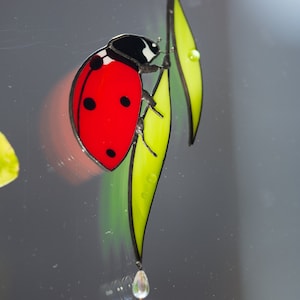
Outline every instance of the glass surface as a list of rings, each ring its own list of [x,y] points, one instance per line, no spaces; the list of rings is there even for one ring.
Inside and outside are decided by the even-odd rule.
[[[299,90],[300,7],[297,1],[278,2],[253,0],[181,0],[200,50],[203,74],[204,103],[200,125],[194,146],[188,147],[188,125],[185,102],[174,100],[171,140],[165,164],[153,204],[145,237],[143,265],[150,284],[150,294],[147,299],[192,299],[295,300],[299,298],[300,258],[300,229]],[[58,1],[16,0],[3,2],[0,12],[0,131],[4,133],[16,151],[20,162],[20,174],[16,181],[0,189],[0,300],[107,299],[133,299],[130,285],[136,271],[127,220],[127,204],[117,199],[127,187],[119,187],[114,175],[106,176],[86,157],[82,157],[69,125],[67,100],[73,73],[91,53],[105,45],[111,37],[124,32],[144,35],[155,40],[165,34],[165,4],[163,0],[121,1]],[[144,82],[150,92],[153,79]],[[117,201],[108,202],[111,196]]]

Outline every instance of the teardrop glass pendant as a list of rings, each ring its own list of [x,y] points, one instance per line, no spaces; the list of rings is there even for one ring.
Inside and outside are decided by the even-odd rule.
[[[143,299],[147,297],[148,296],[150,291],[149,282],[145,272],[143,270],[139,270],[136,274],[134,280],[132,284],[132,291],[134,296],[139,299]]]

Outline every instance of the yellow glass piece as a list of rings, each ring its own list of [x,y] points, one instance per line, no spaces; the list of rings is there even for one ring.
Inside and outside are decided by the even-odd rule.
[[[2,187],[8,184],[17,178],[19,171],[19,162],[14,150],[3,133],[0,132],[0,187]]]
[[[149,108],[144,118],[144,139],[151,149],[158,156],[154,156],[145,145],[140,135],[136,144],[135,152],[132,164],[131,181],[131,201],[132,229],[137,249],[137,256],[141,259],[142,255],[144,235],[151,206],[154,195],[158,182],[165,157],[169,140],[171,120],[171,112],[169,86],[169,79],[168,70],[164,70],[159,83],[153,97],[156,103],[155,109],[164,117],[159,116],[153,109]]]
[[[190,144],[193,143],[196,135],[200,120],[202,105],[202,77],[200,63],[200,53],[197,49],[193,35],[183,11],[179,0],[174,0],[174,31],[175,53],[177,60],[177,65],[179,70],[188,104],[191,131],[190,136]]]

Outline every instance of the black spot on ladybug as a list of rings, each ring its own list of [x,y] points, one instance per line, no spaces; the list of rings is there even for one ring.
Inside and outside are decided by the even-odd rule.
[[[92,70],[96,70],[100,69],[103,64],[103,60],[100,56],[96,55],[95,55],[91,58],[90,63],[90,67]]]
[[[114,158],[116,155],[115,151],[111,149],[107,149],[106,152],[106,153],[109,157]]]
[[[124,96],[123,95],[120,99],[120,101],[121,105],[125,107],[129,107],[131,103],[130,104],[130,99],[128,97]]]
[[[83,102],[84,107],[88,110],[94,110],[96,107],[96,103],[94,99],[92,98],[85,98]]]

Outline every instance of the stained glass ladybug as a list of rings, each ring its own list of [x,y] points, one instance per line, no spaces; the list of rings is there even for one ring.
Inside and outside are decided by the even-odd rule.
[[[140,115],[141,107],[141,100],[145,99],[154,110],[155,103],[151,96],[144,90],[141,77],[142,73],[157,71],[161,67],[149,63],[161,53],[157,43],[143,36],[124,34],[111,39],[105,47],[92,54],[83,64],[77,73],[73,81],[70,97],[70,113],[73,130],[83,150],[98,164],[108,170],[114,170],[125,158],[137,134],[142,134],[143,121]]]

